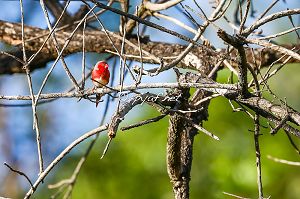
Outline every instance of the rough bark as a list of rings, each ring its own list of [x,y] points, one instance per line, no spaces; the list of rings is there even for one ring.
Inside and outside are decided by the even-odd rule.
[[[208,116],[208,109],[209,101],[208,101],[198,106],[199,112],[194,112],[183,114],[179,113],[175,113],[170,115],[169,124],[167,144],[167,168],[170,179],[173,185],[173,189],[174,195],[176,199],[189,199],[189,189],[190,175],[192,163],[193,155],[193,144],[195,135],[197,135],[198,130],[193,127],[192,123],[202,125],[202,120],[207,120]],[[172,94],[176,96],[180,95],[182,96],[177,103],[174,108],[182,110],[189,110],[190,107],[194,107],[195,103],[211,94],[210,92],[204,91],[195,92],[191,100],[189,100],[190,97],[189,88],[183,88],[181,89],[175,90]],[[206,70],[201,74],[196,75],[191,73],[179,74],[178,80],[180,83],[191,82],[196,82],[201,81],[201,76],[204,77],[212,70],[208,64]]]
[[[226,56],[235,67],[236,64],[235,60],[236,54],[235,50],[229,55],[227,55],[225,50],[218,51],[210,50],[205,46],[201,47],[194,47],[191,51],[177,66],[183,68],[190,68],[198,71],[202,73],[203,66],[212,65],[216,64]],[[164,58],[165,63],[166,62],[178,55],[186,48],[186,46],[177,44],[172,44],[161,42],[152,42],[145,38],[142,42],[141,48],[158,58]],[[0,41],[4,42],[15,47],[16,50],[12,50],[10,53],[21,59],[22,59],[21,43],[22,39],[20,23],[12,23],[0,20]],[[85,49],[87,52],[106,53],[110,51],[115,51],[104,32],[103,31],[87,30],[85,32],[85,38],[86,42]],[[28,26],[24,26],[26,44],[25,42],[26,52],[29,56],[37,52],[37,51],[42,45],[50,31],[34,27]],[[48,61],[55,60],[57,56],[57,53],[51,40],[49,40],[38,55],[29,66],[31,71],[45,66]],[[2,54],[0,57],[0,74],[25,73],[21,63],[6,55]],[[271,49],[266,48],[262,50],[258,49],[253,52],[257,62],[262,66],[266,66],[274,62],[283,55]],[[72,36],[71,41],[64,51],[63,56],[65,56],[76,53],[82,52],[82,34],[80,30]],[[125,47],[127,55],[133,55],[136,57],[130,57],[126,58],[140,61],[138,44],[136,38],[129,39],[131,44],[127,43]],[[66,41],[70,36],[70,32],[57,31],[56,34],[59,46],[63,46]],[[121,50],[122,38],[120,35],[111,33],[110,35],[113,42],[117,49]],[[250,56],[249,63],[254,60],[252,52],[246,48],[247,56]],[[144,54],[143,62],[156,63],[153,59],[146,59],[147,55]],[[295,47],[299,50],[299,46],[285,46],[291,49]],[[290,59],[289,63],[299,62],[298,60]],[[277,63],[281,63],[282,59]]]

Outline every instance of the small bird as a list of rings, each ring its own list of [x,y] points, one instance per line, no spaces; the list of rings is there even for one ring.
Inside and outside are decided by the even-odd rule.
[[[108,84],[109,83],[110,75],[109,68],[108,70],[109,65],[104,61],[100,61],[96,63],[92,71],[91,79],[95,87],[93,88],[100,88]],[[97,107],[100,100],[101,96],[100,94],[96,94],[96,107]]]

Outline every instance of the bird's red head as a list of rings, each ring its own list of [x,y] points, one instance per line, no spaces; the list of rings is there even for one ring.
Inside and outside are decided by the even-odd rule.
[[[100,61],[98,62],[97,62],[92,71],[92,77],[91,77],[93,82],[96,87],[103,87],[103,86],[108,84],[110,76],[110,73],[108,67],[110,66],[104,61]]]

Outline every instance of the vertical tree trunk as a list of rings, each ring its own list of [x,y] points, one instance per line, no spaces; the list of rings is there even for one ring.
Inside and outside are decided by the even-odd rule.
[[[192,162],[193,142],[195,134],[196,136],[197,131],[192,128],[188,123],[177,114],[170,117],[169,124],[168,138],[167,147],[167,159],[168,173],[170,178],[173,185],[173,191],[176,199],[189,199],[189,188],[190,174]]]
[[[175,199],[189,199],[189,189],[190,175],[192,163],[193,155],[193,143],[195,135],[198,133],[198,130],[193,127],[190,121],[196,124],[200,124],[201,126],[203,120],[207,120],[208,116],[208,109],[209,101],[205,102],[198,107],[193,106],[199,101],[211,94],[208,92],[198,90],[194,93],[193,97],[189,100],[190,96],[189,89],[188,88],[184,89],[178,90],[173,91],[173,95],[181,96],[178,100],[175,109],[182,110],[188,110],[192,107],[194,109],[200,109],[203,111],[184,113],[186,114],[176,113],[170,114],[168,134],[167,143],[167,169],[169,177],[173,186],[173,190]],[[181,74],[175,70],[178,76],[178,80],[180,83],[187,82],[198,82],[203,80],[199,74],[197,75],[191,73]],[[211,70],[210,66],[206,66],[208,67],[203,67],[203,72],[204,76]],[[213,80],[217,77],[213,76]]]

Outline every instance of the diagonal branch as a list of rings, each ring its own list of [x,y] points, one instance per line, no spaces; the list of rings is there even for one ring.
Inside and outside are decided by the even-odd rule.
[[[109,125],[105,124],[92,130],[84,134],[80,137],[75,140],[60,153],[49,165],[39,176],[37,180],[36,180],[31,188],[26,194],[24,198],[26,199],[30,198],[33,193],[34,193],[36,189],[39,185],[54,167],[56,165],[75,147],[82,142],[88,138],[94,135],[96,135],[103,131],[104,131],[109,127],[107,126]]]
[[[260,97],[253,96],[248,98],[242,99],[236,98],[235,100],[245,105],[251,109],[255,111],[261,115],[267,118],[275,118],[281,121],[285,119],[288,114],[289,118],[288,121],[292,122],[299,126],[300,126],[300,113],[290,107],[289,107],[282,105],[278,105],[271,102],[265,99]]]

